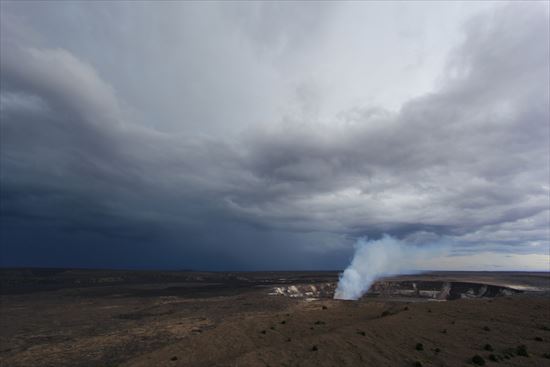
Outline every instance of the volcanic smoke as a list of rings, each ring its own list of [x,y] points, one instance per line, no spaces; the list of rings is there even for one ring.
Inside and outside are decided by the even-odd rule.
[[[356,243],[354,256],[350,264],[340,276],[334,299],[356,300],[366,293],[372,284],[378,279],[383,276],[415,273],[419,272],[417,261],[433,256],[434,252],[440,252],[441,248],[437,248],[431,245],[418,246],[405,243],[388,235],[384,235],[381,239],[368,241],[364,238],[360,238]]]

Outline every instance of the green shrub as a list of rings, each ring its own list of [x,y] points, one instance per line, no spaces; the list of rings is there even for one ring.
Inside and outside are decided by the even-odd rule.
[[[527,357],[529,356],[527,351],[527,347],[525,345],[521,345],[516,348],[516,352],[518,356],[522,356]]]
[[[417,343],[415,347],[415,349],[419,351],[423,351],[424,349],[424,348],[422,343]]]
[[[472,363],[479,366],[483,366],[485,365],[485,361],[482,356],[476,355],[473,357],[472,358]]]

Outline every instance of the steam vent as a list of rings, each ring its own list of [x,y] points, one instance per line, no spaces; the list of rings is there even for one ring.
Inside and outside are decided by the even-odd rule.
[[[379,281],[374,283],[364,297],[403,297],[420,299],[445,300],[454,300],[464,298],[489,298],[510,295],[523,292],[509,287],[478,283],[447,281],[407,281]],[[336,287],[336,283],[321,283],[319,284],[309,284],[285,286],[274,287],[269,294],[275,296],[285,296],[293,298],[316,299],[320,299],[333,298]]]

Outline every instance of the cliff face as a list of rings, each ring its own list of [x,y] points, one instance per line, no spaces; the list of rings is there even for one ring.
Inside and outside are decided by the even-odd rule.
[[[502,286],[498,286],[480,283],[440,281],[379,281],[373,284],[365,296],[404,297],[409,297],[439,300],[451,300],[465,298],[498,297],[522,292],[518,290]],[[336,287],[336,283],[321,283],[317,284],[299,284],[288,286],[281,286],[272,288],[269,294],[274,295],[287,296],[293,298],[333,298]]]

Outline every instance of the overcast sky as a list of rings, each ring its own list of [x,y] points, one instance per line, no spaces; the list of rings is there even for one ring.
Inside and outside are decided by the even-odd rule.
[[[426,269],[549,270],[550,172],[550,38],[548,2],[319,2],[151,2],[1,1],[0,104],[1,266],[125,267],[255,270],[264,269],[342,269],[348,264],[357,237],[376,239],[387,233],[409,245],[440,244],[447,249],[444,255],[425,259]]]

